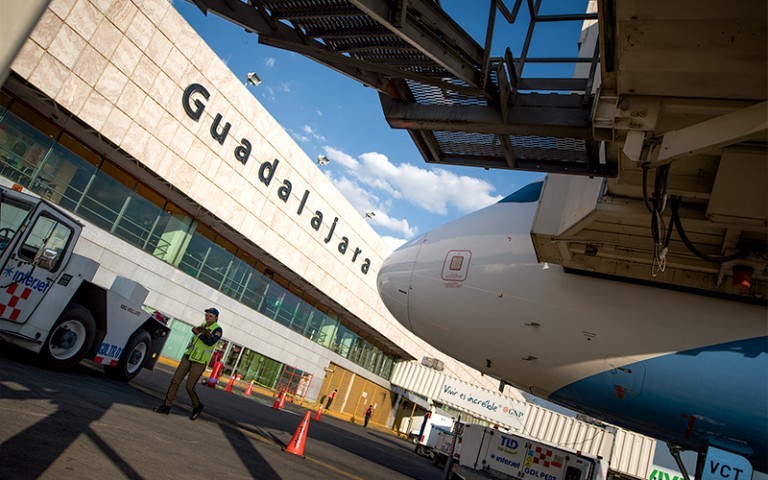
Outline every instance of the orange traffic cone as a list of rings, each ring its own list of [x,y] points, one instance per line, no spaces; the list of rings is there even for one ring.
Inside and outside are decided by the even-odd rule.
[[[323,408],[320,406],[315,415],[313,419],[313,420],[318,421],[320,420]]]
[[[280,393],[273,404],[272,408],[278,410],[279,410],[283,407],[284,403],[284,393],[282,390]]]
[[[224,391],[231,392],[235,381],[235,375],[231,375],[228,383]]]
[[[303,457],[304,457],[304,450],[308,428],[310,420],[310,411],[307,411],[289,443],[285,449],[286,452]]]
[[[252,380],[249,385],[244,394],[246,396],[250,396],[252,395],[253,385],[254,381]]]

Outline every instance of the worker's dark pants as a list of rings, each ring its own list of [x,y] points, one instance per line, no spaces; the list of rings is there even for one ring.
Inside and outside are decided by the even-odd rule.
[[[206,365],[202,363],[192,362],[191,362],[186,354],[182,359],[174,374],[167,392],[164,404],[171,407],[174,401],[180,384],[186,375],[187,377],[186,390],[190,398],[191,402],[193,408],[198,408],[201,404],[198,396],[194,390],[202,374],[205,370]]]

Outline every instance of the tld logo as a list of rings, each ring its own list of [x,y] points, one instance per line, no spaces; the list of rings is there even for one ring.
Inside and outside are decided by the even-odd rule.
[[[508,448],[513,449],[517,449],[518,447],[518,443],[515,439],[510,437],[506,437],[502,435],[501,438],[501,442],[502,446]]]

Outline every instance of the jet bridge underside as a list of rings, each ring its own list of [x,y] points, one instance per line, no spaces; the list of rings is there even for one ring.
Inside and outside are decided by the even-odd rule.
[[[428,163],[601,176],[616,176],[617,162],[600,161],[598,145],[592,138],[590,119],[593,103],[591,87],[597,59],[596,46],[587,58],[558,59],[562,61],[583,62],[593,66],[586,78],[530,78],[522,76],[523,58],[514,58],[509,48],[503,57],[491,57],[489,53],[495,16],[499,13],[512,23],[523,2],[518,0],[511,12],[500,2],[492,2],[489,17],[489,35],[485,46],[478,45],[436,2],[428,0],[391,1],[381,0],[306,0],[301,2],[280,0],[190,0],[205,13],[211,11],[259,35],[259,43],[299,53],[378,90],[384,114],[391,127],[407,130]],[[539,15],[536,20],[547,21],[597,19],[596,13],[563,15]]]
[[[590,120],[591,97],[582,95],[519,95],[514,104],[508,106],[503,113],[488,105],[459,105],[428,97],[431,92],[425,92],[421,85],[412,85],[408,95],[413,95],[415,90],[421,98],[417,102],[407,103],[380,94],[383,111],[390,127],[408,130],[426,162],[489,168],[514,169],[552,173],[585,174],[599,176],[615,176],[615,165],[600,163],[598,144],[591,139]]]

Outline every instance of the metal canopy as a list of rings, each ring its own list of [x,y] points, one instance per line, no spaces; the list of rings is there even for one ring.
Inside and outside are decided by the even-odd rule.
[[[481,46],[450,18],[435,2],[426,0],[257,0],[191,0],[205,13],[210,11],[258,34],[260,43],[302,54],[378,90],[386,119],[392,127],[407,130],[426,161],[431,163],[604,176],[616,176],[617,162],[600,162],[589,119],[595,97],[591,91],[597,58],[597,45],[583,58],[535,58],[527,56],[536,24],[597,19],[597,14],[540,15],[541,0],[518,0],[511,11],[495,0],[490,5],[486,46]],[[489,54],[497,13],[511,23],[516,20],[520,11],[528,12],[528,30],[519,58],[514,58],[509,48],[503,57],[493,58]],[[590,65],[584,78],[529,78],[523,75],[525,62],[582,63]]]

